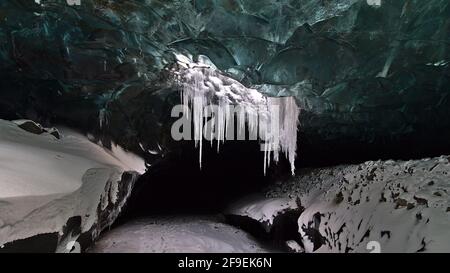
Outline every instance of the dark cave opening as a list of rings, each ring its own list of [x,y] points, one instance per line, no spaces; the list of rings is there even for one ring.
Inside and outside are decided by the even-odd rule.
[[[264,155],[260,150],[260,144],[255,141],[228,141],[221,145],[219,154],[216,149],[216,143],[211,147],[210,142],[204,143],[202,168],[199,167],[199,151],[192,141],[182,143],[178,153],[171,153],[163,160],[152,166],[138,181],[121,218],[122,220],[134,217],[153,215],[182,214],[194,213],[203,214],[219,213],[234,200],[259,191],[277,178],[290,174],[288,163],[283,159],[277,164],[273,164],[265,176],[263,167]]]
[[[278,163],[272,163],[264,176],[264,153],[260,151],[260,143],[256,141],[228,141],[221,145],[218,153],[214,142],[212,148],[209,142],[204,142],[202,168],[199,168],[199,151],[191,140],[181,143],[181,148],[175,153],[169,153],[165,159],[150,167],[145,174],[140,177],[135,186],[120,217],[116,220],[112,228],[118,227],[138,219],[153,217],[213,216],[216,221],[233,226],[247,233],[267,249],[274,252],[288,252],[285,241],[292,238],[301,243],[298,238],[296,220],[288,211],[276,218],[271,232],[267,233],[263,231],[263,224],[245,217],[239,218],[233,218],[225,213],[226,209],[237,200],[263,191],[263,189],[279,179],[283,179],[291,176],[290,164],[282,155]],[[293,213],[298,216],[298,212]]]
[[[304,134],[304,132],[299,132],[298,149],[298,155],[296,161],[296,169],[309,168],[326,167],[347,164],[359,164],[367,161],[386,160],[411,160],[436,157],[450,153],[450,144],[447,136],[450,131],[433,128],[428,128],[422,127],[411,133],[395,137],[387,135],[374,135],[372,139],[344,138],[340,138],[325,140],[317,135]]]

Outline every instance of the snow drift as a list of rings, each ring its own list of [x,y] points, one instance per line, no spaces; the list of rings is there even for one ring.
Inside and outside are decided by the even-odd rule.
[[[142,171],[145,163],[138,161],[136,157],[131,160],[124,160],[128,157],[121,153],[116,157],[114,153],[102,147],[91,142],[85,137],[69,130],[63,130],[61,140],[49,133],[35,134],[21,129],[16,123],[0,120],[0,245],[7,249],[14,241],[33,237],[42,234],[59,233],[58,244],[67,243],[68,245],[59,246],[58,251],[71,251],[80,233],[89,233],[91,238],[96,238],[101,230],[110,225],[118,215],[138,175],[138,171]],[[78,235],[69,231],[71,239],[64,243],[62,239],[68,239],[64,231],[69,220],[80,216]]]

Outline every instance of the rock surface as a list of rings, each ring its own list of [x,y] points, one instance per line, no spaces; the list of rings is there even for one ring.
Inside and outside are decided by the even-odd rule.
[[[298,232],[297,220],[303,211],[303,207],[297,205],[297,201],[289,198],[264,198],[263,196],[255,195],[240,200],[233,204],[225,211],[225,215],[227,222],[242,229],[247,231],[256,237],[270,243],[274,247],[282,251],[299,252],[304,252],[302,239]]]

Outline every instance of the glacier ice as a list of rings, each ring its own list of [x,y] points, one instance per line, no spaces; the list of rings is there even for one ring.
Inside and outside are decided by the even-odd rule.
[[[343,154],[364,159],[389,157],[402,158],[436,155],[448,150],[449,116],[449,24],[450,2],[445,0],[413,1],[407,0],[346,0],[324,1],[311,0],[211,1],[104,1],[84,0],[75,10],[63,1],[42,0],[40,5],[23,5],[15,0],[2,0],[0,4],[0,39],[5,42],[0,47],[0,117],[6,119],[33,119],[42,122],[53,119],[91,133],[106,142],[111,139],[130,150],[139,153],[156,149],[158,143],[171,144],[164,139],[167,127],[157,122],[167,115],[159,106],[164,103],[167,85],[162,74],[164,68],[173,63],[172,50],[186,54],[207,55],[219,69],[231,73],[233,78],[270,96],[295,96],[297,104],[302,110],[302,161],[341,160]],[[148,154],[148,160],[152,163],[162,158]],[[411,142],[419,148],[410,150]],[[174,150],[164,146],[164,151]],[[137,144],[143,143],[144,151]]]
[[[247,139],[252,140],[258,139],[262,142],[261,149],[264,153],[264,174],[270,165],[272,158],[275,162],[279,162],[279,154],[283,153],[290,162],[292,172],[294,175],[295,168],[294,164],[296,156],[297,144],[297,130],[300,111],[294,97],[266,97],[255,89],[246,87],[239,82],[229,77],[213,66],[207,57],[200,58],[198,62],[192,61],[188,56],[176,55],[181,69],[175,72],[182,89],[182,103],[185,108],[185,115],[190,116],[190,106],[192,110],[192,119],[194,127],[194,138],[196,147],[199,147],[199,163],[201,168],[202,160],[203,138],[210,141],[212,146],[213,139],[217,139],[217,151],[219,151],[220,143],[234,138],[235,116],[237,121],[237,140],[244,140],[246,129],[249,135]],[[211,117],[210,121],[206,121],[208,117]]]

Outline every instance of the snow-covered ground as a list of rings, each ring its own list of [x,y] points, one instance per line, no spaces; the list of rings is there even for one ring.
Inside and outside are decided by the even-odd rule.
[[[171,217],[148,218],[137,219],[129,222],[110,231],[101,236],[90,252],[111,253],[208,253],[244,253],[253,252],[260,253],[269,251],[243,231],[228,225],[220,223],[215,217],[186,216],[169,216]]]
[[[309,170],[304,170],[294,178],[271,187],[267,193],[268,202],[274,198],[289,198],[305,209],[298,219],[298,231],[302,238],[306,252],[369,252],[373,251],[388,252],[450,252],[450,166],[449,155],[437,158],[406,161],[372,161],[357,165],[349,165]],[[277,212],[276,207],[271,210]]]
[[[450,252],[450,156],[407,161],[372,161],[361,164],[302,170],[297,176],[268,187],[265,196],[252,196],[234,204],[224,213],[237,216],[236,221],[246,221],[250,219],[258,224],[275,240],[283,240],[292,251],[320,252]],[[117,147],[110,151],[92,142],[86,137],[66,129],[57,134],[52,130],[32,133],[19,127],[23,122],[12,122],[0,120],[0,252],[20,240],[44,234],[57,234],[56,251],[65,252],[80,248],[79,235],[86,234],[93,240],[115,220],[129,195],[139,172],[145,170],[144,162],[137,157],[129,154]],[[174,217],[136,219],[105,233],[91,251],[96,252],[263,252],[270,251],[243,231],[222,223],[214,217]],[[73,232],[68,227],[79,231]]]
[[[225,212],[228,215],[235,215],[240,216],[247,217],[261,223],[265,230],[269,232],[274,220],[277,216],[282,214],[289,210],[294,210],[298,209],[295,200],[286,197],[282,198],[266,198],[260,195],[254,195],[242,199],[231,205]]]
[[[0,247],[6,243],[46,233],[61,233],[64,226],[70,217],[81,216],[81,233],[89,230],[97,223],[99,211],[103,210],[109,205],[114,204],[110,220],[116,216],[124,200],[118,200],[120,181],[124,180],[124,173],[128,171],[137,171],[128,173],[129,191],[137,176],[137,172],[142,172],[145,168],[143,161],[118,149],[113,152],[91,142],[85,136],[66,129],[60,131],[62,135],[59,139],[49,133],[35,134],[22,129],[14,122],[0,120]]]

